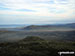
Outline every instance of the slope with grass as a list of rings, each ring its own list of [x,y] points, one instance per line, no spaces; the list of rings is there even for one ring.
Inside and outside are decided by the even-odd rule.
[[[58,52],[61,51],[75,51],[75,42],[61,42],[57,41],[53,42],[55,41],[51,42],[53,41],[48,41],[36,36],[29,36],[24,39],[14,43],[0,43],[0,56],[59,56]],[[71,54],[71,56],[72,56],[72,55]]]

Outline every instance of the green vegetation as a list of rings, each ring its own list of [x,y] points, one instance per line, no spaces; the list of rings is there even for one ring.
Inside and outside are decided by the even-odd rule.
[[[48,41],[36,36],[29,36],[24,39],[19,41],[20,42],[8,43],[0,43],[0,56],[59,56],[58,53],[60,51],[75,51],[75,42],[68,42],[54,41]]]

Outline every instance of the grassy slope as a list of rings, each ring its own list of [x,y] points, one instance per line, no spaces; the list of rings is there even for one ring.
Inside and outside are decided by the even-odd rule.
[[[0,56],[59,56],[58,53],[60,51],[75,51],[75,42],[68,42],[54,41],[48,41],[43,39],[39,37],[34,36],[30,36],[18,42],[12,43],[0,43]]]

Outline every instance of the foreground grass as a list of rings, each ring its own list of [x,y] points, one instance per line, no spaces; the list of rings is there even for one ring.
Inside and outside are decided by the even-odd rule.
[[[68,42],[54,41],[49,41],[42,39],[39,37],[34,36],[30,36],[18,42],[12,43],[0,43],[0,56],[59,56],[58,52],[61,51],[75,51],[75,42]]]

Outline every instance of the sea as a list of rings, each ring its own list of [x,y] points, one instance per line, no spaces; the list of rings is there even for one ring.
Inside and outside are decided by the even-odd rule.
[[[25,27],[29,25],[27,25],[21,24],[23,25],[0,25],[0,28],[14,28]]]

